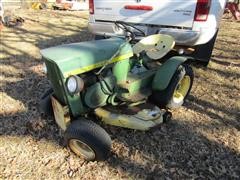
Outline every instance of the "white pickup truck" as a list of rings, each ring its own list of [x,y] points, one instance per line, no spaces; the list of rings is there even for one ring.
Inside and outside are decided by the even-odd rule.
[[[89,19],[89,29],[93,34],[107,37],[108,36],[121,36],[123,32],[113,23],[116,21],[123,21],[133,25],[144,31],[146,35],[157,34],[157,33],[166,34],[173,36],[176,42],[179,53],[183,54],[187,52],[190,53],[187,50],[191,49],[191,55],[196,59],[208,62],[211,56],[217,34],[218,33],[219,25],[224,9],[227,0],[89,0],[89,10],[90,14]]]

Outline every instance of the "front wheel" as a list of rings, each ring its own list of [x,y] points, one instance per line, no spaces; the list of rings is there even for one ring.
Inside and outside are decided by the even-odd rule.
[[[191,66],[187,65],[188,64],[183,64],[181,65],[180,65],[176,72],[174,74],[167,88],[163,90],[159,91],[154,91],[152,96],[151,98],[159,107],[171,109],[178,108],[184,103],[184,101],[188,95],[192,87],[194,76],[193,70],[192,70]]]
[[[84,119],[79,119],[81,120],[76,120],[74,121],[70,124],[65,132],[65,136],[66,142],[68,146],[75,154],[84,158],[85,160],[90,161],[98,161],[105,160],[107,157],[110,151],[111,147],[111,139],[110,137],[105,130],[98,125],[91,121]]]
[[[48,116],[52,116],[54,115],[53,113],[53,109],[51,101],[51,97],[53,93],[53,89],[51,88],[49,88],[40,98],[39,107],[41,112]]]

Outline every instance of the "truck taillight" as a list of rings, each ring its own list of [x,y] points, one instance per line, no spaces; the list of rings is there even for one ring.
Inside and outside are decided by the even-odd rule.
[[[90,14],[94,14],[94,0],[89,0],[89,10]]]
[[[208,16],[211,4],[211,0],[197,0],[197,4],[195,14],[194,21],[207,21]]]

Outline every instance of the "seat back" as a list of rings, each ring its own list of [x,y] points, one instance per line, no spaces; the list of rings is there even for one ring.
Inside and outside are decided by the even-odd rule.
[[[148,57],[155,60],[163,57],[174,47],[175,43],[175,42],[172,36],[161,34],[156,34],[145,37],[133,46],[133,53],[137,55],[138,55],[142,52],[145,51]]]

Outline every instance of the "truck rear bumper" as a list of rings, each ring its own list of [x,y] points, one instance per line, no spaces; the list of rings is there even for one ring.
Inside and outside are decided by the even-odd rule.
[[[169,28],[163,27],[156,27],[140,26],[140,29],[144,31],[147,35],[154,34],[158,33],[171,35],[175,40],[177,45],[192,46],[203,44],[209,41],[214,35],[216,31],[211,29],[204,29],[204,31],[197,31],[186,29],[181,29],[173,28],[167,27]],[[109,22],[98,22],[94,21],[96,22],[89,22],[88,27],[90,31],[94,34],[98,35],[113,36],[123,36],[123,31],[119,30],[113,23]],[[212,36],[210,35],[213,34]],[[207,34],[207,39],[206,37]]]

